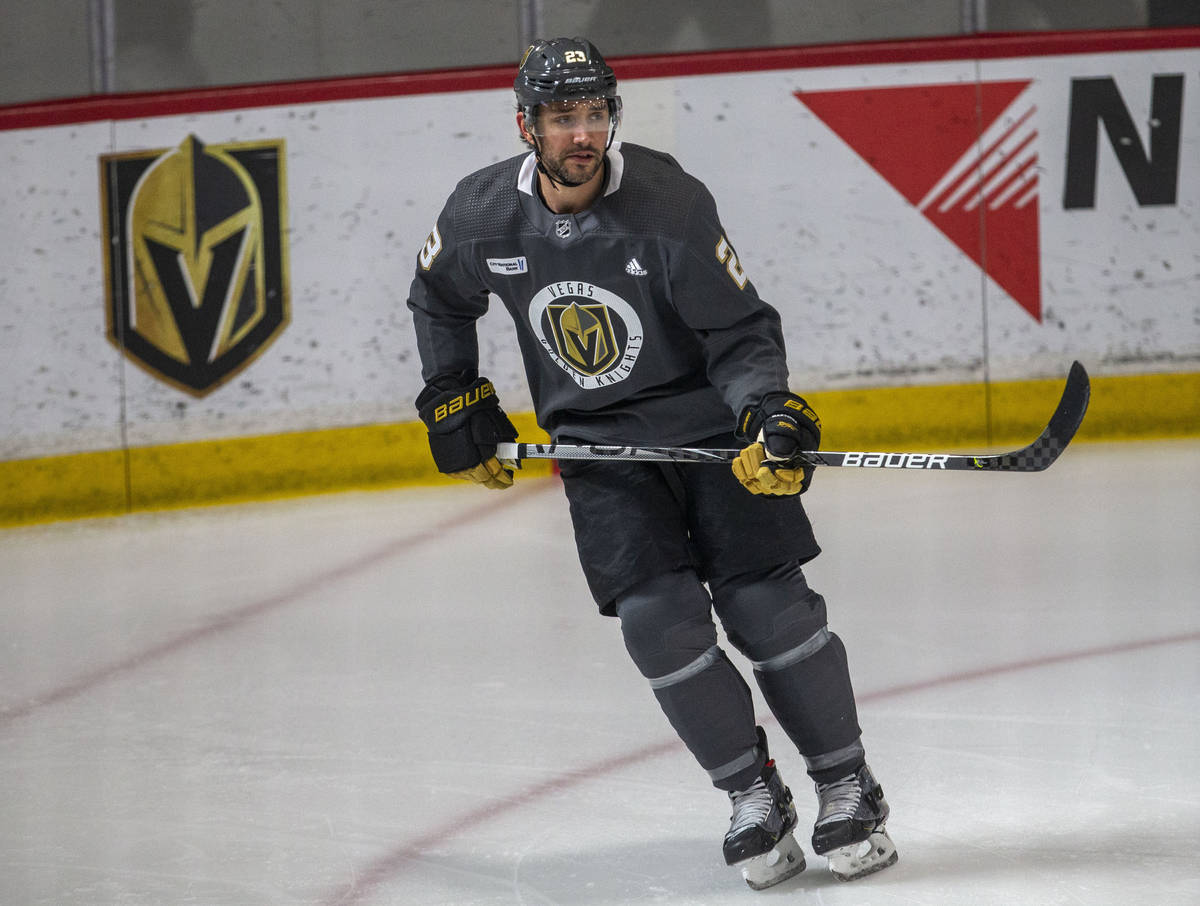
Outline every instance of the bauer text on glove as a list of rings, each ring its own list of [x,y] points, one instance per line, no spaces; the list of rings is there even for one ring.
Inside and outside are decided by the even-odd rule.
[[[503,489],[513,484],[512,472],[501,465],[495,456],[497,443],[515,441],[518,432],[499,405],[493,385],[486,378],[479,378],[465,386],[447,386],[445,382],[430,382],[416,400],[420,417],[427,427],[431,453],[439,471],[452,477],[474,482],[493,489]]]

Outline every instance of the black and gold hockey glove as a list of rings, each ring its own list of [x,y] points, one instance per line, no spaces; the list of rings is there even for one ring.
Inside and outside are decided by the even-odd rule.
[[[747,406],[741,414],[736,434],[740,439],[751,442],[732,463],[733,473],[740,483],[753,494],[784,496],[802,493],[808,489],[814,469],[796,457],[797,452],[819,450],[821,429],[819,417],[803,398],[789,392],[768,393],[757,406]]]
[[[479,377],[467,386],[447,386],[449,382],[444,379],[433,381],[424,388],[416,402],[420,417],[427,427],[431,453],[439,471],[452,477],[477,483],[492,489],[503,489],[513,485],[513,474],[496,459],[496,443],[515,441],[518,432],[500,407],[491,381]]]

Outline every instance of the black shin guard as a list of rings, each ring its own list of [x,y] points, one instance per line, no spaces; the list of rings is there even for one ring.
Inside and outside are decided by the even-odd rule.
[[[714,646],[701,669],[673,682],[669,676],[650,681],[654,694],[667,718],[685,745],[709,775],[715,787],[727,791],[746,789],[758,776],[766,760],[766,753],[759,748],[750,688],[723,651]]]
[[[823,759],[831,753],[842,753],[847,762],[861,761],[861,748],[855,748],[861,733],[843,644],[838,636],[825,630],[820,647],[809,656],[776,669],[770,661],[755,663],[755,677],[769,707],[788,736],[808,761],[810,770],[837,770],[845,767],[838,758],[838,763],[825,764]]]
[[[711,600],[694,572],[683,570],[660,575],[631,589],[617,600],[617,609],[627,649],[641,672],[649,681],[658,702],[675,731],[718,788],[724,790],[745,789],[758,775],[767,757],[759,749],[751,692],[745,680],[717,644],[716,630],[711,617]]]
[[[793,563],[713,583],[713,598],[729,639],[754,663],[755,677],[767,703],[785,732],[806,759],[810,773],[861,764],[860,731],[844,645],[827,627],[825,600],[810,588],[798,563]]]

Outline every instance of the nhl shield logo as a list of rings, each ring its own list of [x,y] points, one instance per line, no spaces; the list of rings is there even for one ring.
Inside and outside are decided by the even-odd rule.
[[[191,135],[176,148],[108,155],[100,158],[109,339],[133,361],[158,378],[198,397],[207,395],[249,365],[277,337],[290,319],[287,265],[285,159],[283,140],[206,146]]]

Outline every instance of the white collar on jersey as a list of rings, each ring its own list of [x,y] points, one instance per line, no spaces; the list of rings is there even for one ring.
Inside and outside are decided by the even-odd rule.
[[[620,151],[621,142],[615,140],[607,151],[608,171],[608,181],[603,195],[611,195],[619,189],[622,180],[624,163],[623,156]],[[534,195],[534,179],[537,169],[536,155],[531,152],[523,162],[518,175],[518,190],[530,196]]]

